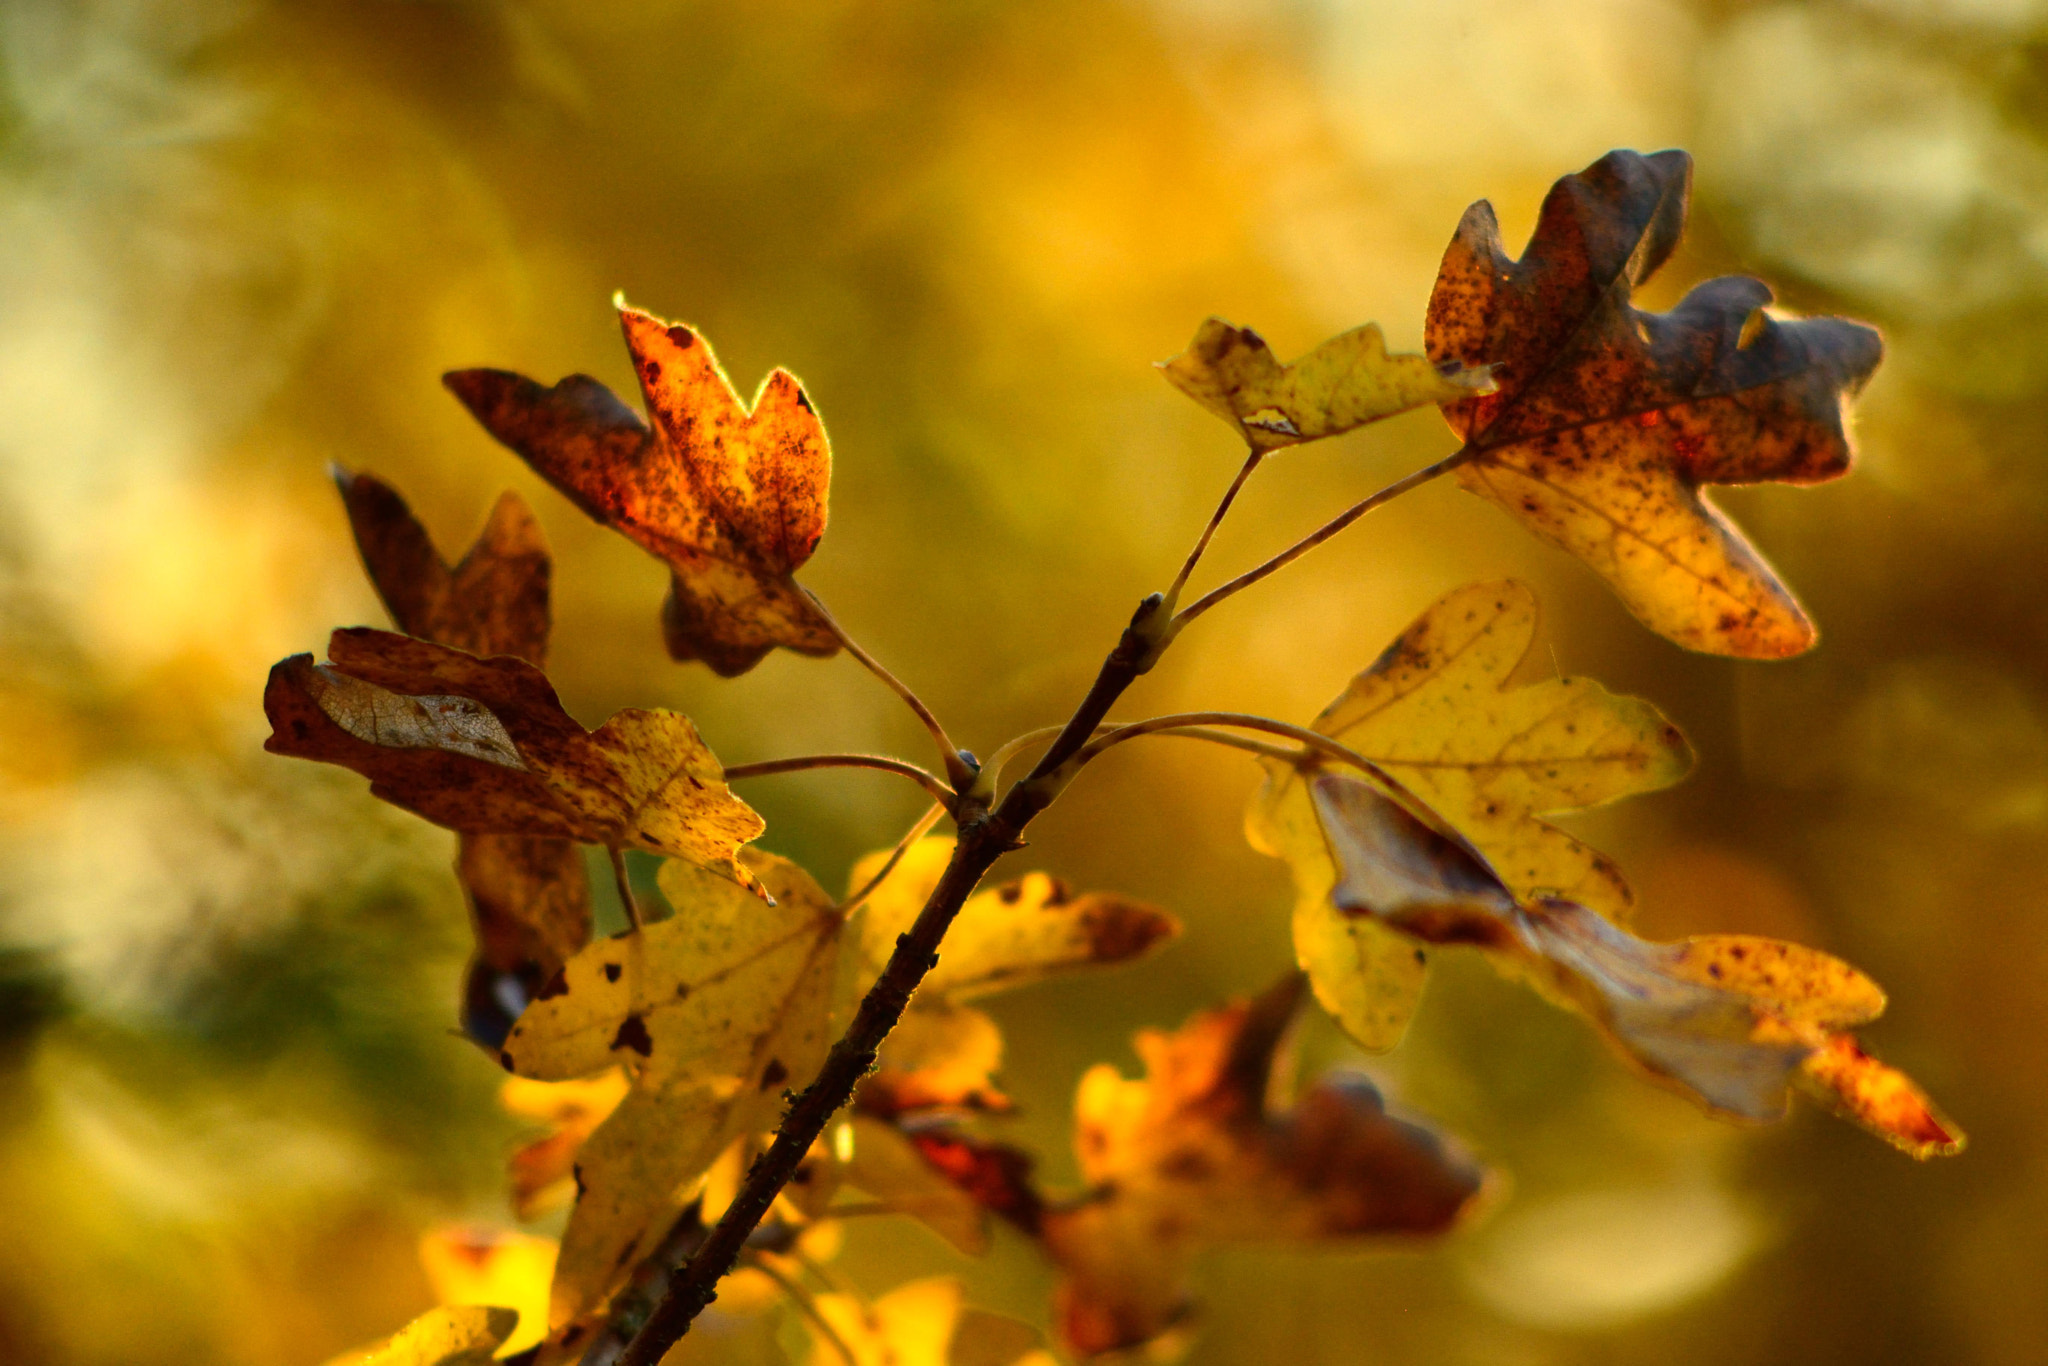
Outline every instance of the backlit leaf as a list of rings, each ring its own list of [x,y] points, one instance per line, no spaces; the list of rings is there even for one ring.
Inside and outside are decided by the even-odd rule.
[[[1705,935],[1670,944],[1642,941],[1574,901],[1544,897],[1518,899],[1477,854],[1437,834],[1358,777],[1325,773],[1312,779],[1315,807],[1340,867],[1338,903],[1346,914],[1377,921],[1415,942],[1476,945],[1519,975],[1530,976],[1595,1020],[1635,1066],[1722,1114],[1753,1120],[1780,1119],[1794,1084],[1818,1093],[1825,1102],[1917,1158],[1956,1152],[1965,1140],[1909,1079],[1869,1057],[1846,1031],[1875,1019],[1885,1008],[1884,994],[1866,975],[1826,954],[1794,944],[1742,935]]]
[[[501,495],[475,545],[451,568],[397,492],[373,476],[333,469],[368,576],[402,633],[481,656],[513,655],[544,669],[550,628],[551,557],[533,514],[515,492]],[[456,865],[476,929],[478,948],[466,980],[464,1026],[473,1037],[494,1048],[533,992],[590,938],[590,891],[580,852],[571,840],[463,833]]]
[[[734,885],[676,860],[662,866],[660,887],[677,913],[669,919],[593,944],[568,962],[517,1022],[500,1057],[519,1076],[558,1081],[621,1065],[634,1088],[584,1144],[573,1165],[578,1198],[564,1235],[549,1322],[557,1329],[598,1309],[634,1265],[656,1246],[716,1158],[737,1138],[774,1127],[783,1107],[782,1092],[808,1085],[832,1040],[829,1017],[844,917],[807,874],[786,860],[750,849],[742,856],[775,901],[767,905]]]
[[[519,1315],[518,1329],[500,1345],[499,1354],[511,1356],[537,1344],[545,1337],[549,1288],[557,1258],[557,1242],[509,1230],[468,1226],[440,1226],[421,1237],[420,1260],[437,1300],[445,1306],[499,1305],[513,1308]]]
[[[510,1336],[519,1317],[515,1310],[501,1307],[442,1307],[427,1312],[386,1341],[332,1358],[325,1366],[488,1366],[497,1348]]]
[[[513,1212],[522,1220],[531,1220],[574,1198],[573,1165],[582,1145],[624,1099],[630,1086],[622,1068],[614,1068],[591,1078],[557,1082],[541,1082],[515,1076],[507,1078],[500,1090],[500,1103],[509,1113],[546,1122],[548,1132],[517,1149],[508,1162]]]
[[[763,828],[759,817],[726,789],[721,767],[685,716],[669,711],[621,710],[595,732],[587,732],[565,712],[543,673],[509,655],[487,659],[386,632],[357,628],[333,633],[327,666],[299,654],[273,667],[265,695],[272,752],[342,764],[372,779],[372,793],[449,828],[470,832],[554,837],[665,854],[751,884],[752,876],[733,856]]]
[[[1314,727],[1370,759],[1472,843],[1516,894],[1568,897],[1618,920],[1626,917],[1633,897],[1611,861],[1540,818],[1667,786],[1688,771],[1692,753],[1681,735],[1647,701],[1615,696],[1590,679],[1557,677],[1511,687],[1509,681],[1535,641],[1538,608],[1532,592],[1518,583],[1502,582],[1461,587],[1429,608],[1315,720]],[[1374,918],[1346,915],[1332,900],[1339,873],[1300,771],[1269,760],[1267,783],[1253,805],[1246,828],[1254,846],[1290,862],[1298,889],[1294,928],[1297,955],[1320,999],[1362,1046],[1381,1050],[1397,1043],[1420,995],[1427,961],[1413,942],[1395,938]]]
[[[838,643],[791,575],[809,559],[825,529],[831,453],[823,427],[795,377],[776,369],[745,405],[706,344],[693,330],[621,304],[618,311],[652,425],[589,376],[572,375],[549,389],[510,372],[480,369],[451,372],[443,380],[488,430],[595,519],[619,530],[672,568],[672,588],[662,613],[669,652],[678,660],[701,659],[723,676],[742,674],[778,645],[816,656],[836,652]]]
[[[1774,296],[1760,280],[1730,276],[1701,283],[1668,314],[1639,312],[1630,296],[1672,254],[1684,227],[1692,168],[1685,152],[1614,152],[1554,185],[1529,244],[1519,262],[1506,256],[1491,205],[1482,200],[1467,211],[1446,253],[1429,310],[1425,345],[1438,364],[1495,364],[1496,393],[1449,402],[1444,412],[1471,456],[1458,472],[1459,481],[1600,572],[1643,623],[1689,649],[1753,658],[1792,656],[1812,647],[1817,632],[1789,591],[1701,489],[1708,484],[1815,483],[1842,475],[1852,461],[1842,405],[1874,371],[1883,350],[1876,331],[1836,317],[1782,322],[1764,310]]]
[[[1328,340],[1295,362],[1283,367],[1259,334],[1213,317],[1202,323],[1186,351],[1158,366],[1170,383],[1236,428],[1252,448],[1263,451],[1340,434],[1366,424],[1429,403],[1447,403],[1490,391],[1487,366],[1442,370],[1422,355],[1388,355],[1379,326],[1371,323]]]

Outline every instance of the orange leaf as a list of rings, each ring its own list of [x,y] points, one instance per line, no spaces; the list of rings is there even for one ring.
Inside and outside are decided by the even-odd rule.
[[[1644,624],[1689,649],[1753,658],[1783,657],[1811,648],[1817,632],[1789,591],[1700,489],[1706,484],[1815,483],[1842,475],[1852,460],[1841,407],[1872,373],[1882,354],[1876,331],[1836,317],[1780,322],[1763,311],[1773,295],[1760,280],[1728,276],[1698,285],[1668,314],[1633,309],[1629,295],[1673,253],[1685,220],[1692,162],[1684,152],[1616,152],[1553,187],[1522,259],[1507,257],[1490,203],[1468,209],[1445,256],[1429,309],[1425,347],[1437,363],[1494,364],[1495,393],[1442,405],[1470,455],[1459,480],[1602,574]]]
[[[589,376],[572,375],[549,389],[510,372],[482,369],[451,372],[443,380],[488,430],[595,519],[617,529],[670,566],[673,584],[662,613],[668,649],[679,660],[702,659],[724,677],[744,673],[777,645],[815,656],[835,653],[838,641],[791,575],[809,559],[825,529],[831,453],[823,427],[795,377],[776,369],[745,405],[702,338],[686,327],[620,304],[620,318],[652,422],[651,426]]]

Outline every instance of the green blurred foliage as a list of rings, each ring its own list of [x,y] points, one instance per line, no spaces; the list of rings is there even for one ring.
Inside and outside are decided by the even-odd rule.
[[[1419,608],[1456,582],[1511,572],[1539,585],[1555,666],[1654,698],[1692,734],[1703,762],[1688,785],[1575,823],[1632,871],[1652,934],[1739,929],[1807,940],[1869,969],[1895,1001],[1870,1042],[1925,1083],[1975,1139],[1966,1157],[1922,1168],[1813,1111],[1762,1133],[1719,1125],[1626,1074],[1585,1027],[1449,954],[1409,1044],[1367,1065],[1397,1097],[1513,1173],[1513,1194],[1486,1223],[1433,1248],[1331,1255],[1230,1252],[1206,1262],[1200,1362],[1630,1363],[2035,1362],[2048,1335],[2048,1096],[2043,1095],[2048,845],[2048,9],[2032,0],[1354,0],[1191,0],[919,4],[904,0],[15,0],[0,9],[0,1199],[0,1359],[57,1363],[304,1363],[388,1332],[428,1303],[414,1242],[438,1218],[503,1219],[495,1068],[451,1033],[466,933],[446,835],[371,802],[356,779],[260,754],[263,669],[343,623],[383,623],[322,468],[330,459],[393,479],[452,550],[508,484],[533,500],[558,551],[556,679],[586,723],[627,704],[681,707],[729,763],[839,747],[921,754],[922,733],[851,664],[776,656],[738,683],[666,661],[654,621],[663,571],[540,485],[439,391],[439,371],[481,363],[631,386],[609,293],[703,327],[744,389],[775,363],[801,374],[836,442],[833,526],[805,579],[978,750],[1064,715],[1138,596],[1163,584],[1238,458],[1226,431],[1150,373],[1212,311],[1260,328],[1286,357],[1369,318],[1413,348],[1438,255],[1466,201],[1491,196],[1518,243],[1548,182],[1614,146],[1687,145],[1700,162],[1692,234],[1653,296],[1727,269],[1766,275],[1793,308],[1849,311],[1886,327],[1891,356],[1862,405],[1863,470],[1842,485],[1727,496],[1824,626],[1816,654],[1778,666],[1686,657],[1637,628],[1590,577],[1449,486],[1430,486],[1199,625],[1129,700],[1130,712],[1225,706],[1305,720]],[[1171,906],[1190,932],[1152,966],[1003,999],[1020,1133],[1063,1175],[1070,1088],[1090,1061],[1131,1062],[1128,1033],[1262,983],[1286,961],[1287,878],[1240,839],[1254,770],[1219,750],[1124,746],[1035,829],[1030,864]],[[1427,413],[1273,460],[1210,554],[1221,576],[1452,444]],[[918,797],[879,776],[836,772],[754,784],[768,839],[832,884],[915,817]],[[921,1229],[889,1220],[855,1230],[841,1267],[871,1290],[959,1263]],[[1049,1275],[1008,1239],[966,1273],[971,1301],[1040,1319]],[[759,1326],[710,1322],[691,1359],[768,1359]],[[1326,1028],[1306,1040],[1311,1062],[1348,1057]]]

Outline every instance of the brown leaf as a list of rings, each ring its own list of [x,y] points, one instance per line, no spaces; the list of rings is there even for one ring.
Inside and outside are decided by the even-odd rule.
[[[620,318],[653,425],[644,422],[604,386],[585,375],[573,375],[548,388],[511,372],[483,369],[450,372],[443,380],[488,430],[593,518],[622,532],[672,568],[672,587],[662,613],[668,649],[679,660],[702,659],[724,677],[744,673],[777,645],[812,655],[834,654],[838,642],[791,575],[808,560],[825,529],[831,453],[824,429],[796,379],[778,368],[745,406],[705,342],[693,330],[619,304]]]
[[[402,633],[477,655],[513,655],[544,669],[550,628],[551,556],[531,511],[515,492],[501,495],[475,545],[451,569],[399,494],[381,480],[337,467],[333,469],[368,576]],[[461,834],[455,867],[470,908],[479,947],[465,978],[465,1030],[488,1047],[496,1047],[525,1003],[590,938],[590,890],[581,854],[569,840]]]
[[[336,763],[370,777],[373,794],[449,828],[470,832],[551,837],[659,853],[681,859],[757,890],[759,885],[733,855],[764,828],[758,815],[726,790],[722,769],[686,717],[668,711],[620,711],[595,732],[587,732],[565,712],[543,673],[509,655],[487,659],[391,633],[358,628],[333,633],[327,666],[299,654],[273,667],[265,695],[272,752]]]
[[[1877,332],[1840,318],[1779,321],[1764,311],[1773,294],[1760,280],[1730,276],[1701,283],[1669,314],[1632,308],[1630,294],[1673,254],[1686,216],[1692,162],[1684,152],[1616,152],[1554,185],[1521,260],[1507,257],[1490,203],[1468,209],[1445,256],[1428,314],[1426,347],[1437,363],[1495,364],[1496,393],[1444,404],[1444,413],[1470,453],[1459,480],[1602,574],[1644,624],[1690,649],[1760,659],[1798,654],[1815,643],[1815,629],[1789,591],[1701,490],[1701,485],[1824,481],[1845,473],[1852,457],[1842,402],[1865,382],[1882,356]]]
[[[1476,852],[1412,816],[1362,779],[1325,773],[1311,780],[1315,808],[1340,871],[1336,903],[1350,915],[1369,917],[1421,943],[1479,945],[1514,975],[1529,977],[1597,1022],[1634,1066],[1721,1114],[1752,1120],[1780,1119],[1795,1083],[1916,1158],[1960,1151],[1964,1138],[1907,1078],[1868,1057],[1846,1030],[1873,1021],[1885,1007],[1884,993],[1860,971],[1826,954],[1794,944],[1748,936],[1708,935],[1668,944],[1641,940],[1574,901],[1541,897],[1520,901]]]

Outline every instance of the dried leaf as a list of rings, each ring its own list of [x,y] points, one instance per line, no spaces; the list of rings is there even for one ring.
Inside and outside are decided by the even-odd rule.
[[[1445,839],[1359,778],[1324,773],[1312,779],[1315,808],[1341,872],[1337,901],[1344,913],[1374,920],[1416,942],[1480,946],[1516,974],[1529,976],[1594,1019],[1635,1066],[1722,1114],[1753,1120],[1780,1119],[1793,1084],[1815,1091],[1829,1104],[1917,1158],[1959,1151],[1964,1138],[1907,1078],[1870,1058],[1846,1031],[1882,1014],[1885,995],[1867,976],[1831,956],[1802,946],[1750,936],[1699,936],[1668,945],[1640,940],[1577,903],[1552,897],[1519,900],[1475,852]]]
[[[398,493],[375,477],[333,467],[356,542],[371,581],[402,633],[481,656],[514,655],[539,668],[545,668],[550,624],[551,558],[538,524],[522,499],[513,491],[501,495],[476,543],[452,569]],[[589,885],[579,850],[569,840],[463,834],[455,866],[470,907],[479,948],[466,976],[464,1026],[472,1038],[495,1048],[534,991],[589,939],[591,920]]]
[[[470,832],[552,837],[666,854],[752,885],[752,877],[733,855],[763,829],[760,818],[726,789],[722,769],[686,717],[670,711],[620,711],[595,732],[587,732],[564,711],[542,672],[513,657],[484,658],[390,633],[359,628],[334,632],[325,667],[303,654],[274,665],[265,694],[272,752],[338,763],[372,779],[372,793],[449,828]]]
[[[567,963],[516,1024],[500,1057],[510,1071],[525,1077],[556,1081],[623,1065],[634,1089],[584,1145],[574,1164],[579,1198],[564,1233],[550,1316],[556,1330],[599,1309],[637,1262],[653,1250],[716,1158],[737,1138],[774,1127],[783,1108],[782,1093],[809,1084],[831,1043],[829,1013],[845,917],[800,867],[751,849],[742,856],[775,900],[768,906],[733,885],[675,860],[662,866],[660,886],[677,913],[670,919],[592,945]]]
[[[495,1351],[513,1331],[519,1315],[513,1309],[498,1307],[439,1307],[424,1314],[386,1341],[334,1357],[325,1366],[489,1366]]]
[[[652,427],[589,376],[572,375],[549,389],[513,373],[482,369],[451,372],[443,380],[488,430],[595,519],[614,527],[670,566],[673,584],[662,614],[668,649],[679,660],[702,659],[724,677],[742,674],[778,645],[811,655],[832,655],[838,642],[791,575],[809,559],[825,529],[831,454],[823,427],[795,377],[776,369],[745,406],[705,342],[692,330],[620,304],[619,312]]]
[[[1158,366],[1171,384],[1235,427],[1253,449],[1264,451],[1332,436],[1428,403],[1448,403],[1491,391],[1488,367],[1441,369],[1422,355],[1388,355],[1379,326],[1370,323],[1330,339],[1291,364],[1282,367],[1259,334],[1212,317],[1204,321],[1185,352]]]
[[[1783,322],[1764,311],[1773,294],[1760,280],[1728,276],[1698,285],[1669,314],[1639,312],[1630,296],[1673,253],[1683,229],[1692,167],[1687,154],[1616,151],[1553,187],[1522,260],[1506,256],[1492,208],[1483,200],[1468,209],[1447,252],[1428,313],[1426,349],[1438,364],[1495,364],[1496,393],[1446,404],[1446,416],[1470,452],[1459,480],[1600,573],[1645,624],[1688,649],[1752,658],[1784,657],[1811,648],[1817,632],[1789,591],[1701,490],[1707,484],[1814,483],[1842,475],[1852,460],[1842,406],[1873,372],[1883,349],[1874,330],[1836,317]]]
[[[1105,1065],[1084,1075],[1076,1104],[1076,1141],[1082,1172],[1095,1191],[1077,1204],[1045,1211],[1041,1227],[1047,1249],[1067,1274],[1054,1311],[1063,1341],[1083,1356],[1134,1347],[1167,1331],[1186,1310],[1183,1273],[1199,1248],[1226,1243],[1330,1240],[1372,1235],[1425,1235],[1449,1229],[1482,1188],[1481,1173],[1426,1131],[1386,1116],[1379,1094],[1360,1078],[1324,1079],[1281,1113],[1268,1108],[1269,1073],[1302,994],[1300,978],[1291,976],[1259,999],[1198,1014],[1173,1035],[1147,1031],[1136,1042],[1148,1075],[1130,1082]]]
[[[1525,585],[1501,581],[1461,587],[1430,607],[1316,719],[1314,726],[1377,764],[1476,848],[1517,894],[1564,896],[1623,920],[1633,899],[1613,862],[1539,818],[1543,814],[1575,810],[1674,783],[1691,765],[1691,752],[1683,738],[1648,702],[1612,695],[1591,679],[1558,677],[1516,687],[1508,684],[1536,638],[1537,603]],[[1399,1042],[1421,992],[1427,960],[1413,942],[1391,936],[1377,919],[1348,915],[1332,899],[1339,873],[1300,771],[1269,762],[1267,783],[1254,803],[1246,825],[1253,846],[1290,862],[1299,893],[1293,922],[1297,955],[1319,998],[1361,1046],[1383,1050]]]

